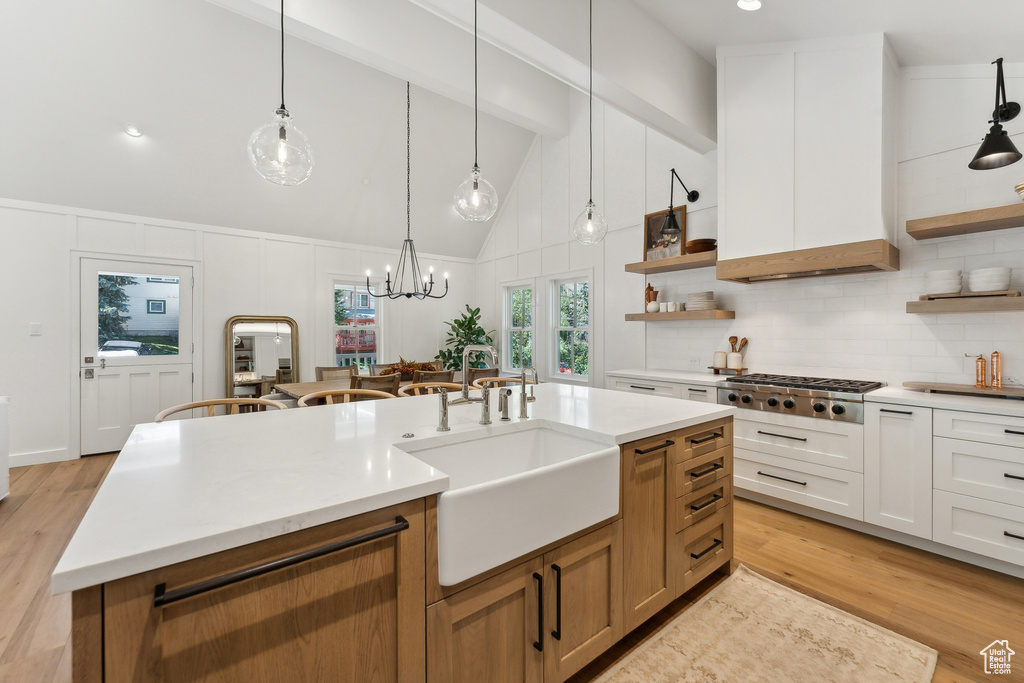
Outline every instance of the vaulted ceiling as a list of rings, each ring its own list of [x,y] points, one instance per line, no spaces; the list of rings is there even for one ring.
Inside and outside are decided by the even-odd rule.
[[[405,231],[405,80],[412,80],[412,232],[420,252],[475,257],[490,226],[462,222],[451,209],[451,196],[473,162],[472,0],[286,0],[287,102],[297,126],[310,138],[317,164],[310,180],[297,187],[278,187],[258,177],[244,151],[250,132],[270,120],[279,102],[278,0],[37,0],[4,3],[0,16],[0,95],[5,106],[0,197],[397,248]],[[965,3],[960,0],[864,0],[844,4],[814,0],[768,0],[758,13],[741,12],[732,0],[595,0],[594,95],[701,153],[715,149],[714,48],[719,45],[886,31],[903,65],[985,63],[999,56],[1024,64],[1024,3],[1014,0]],[[480,0],[480,165],[501,196],[505,198],[536,135],[567,133],[569,91],[587,86],[586,0]],[[145,136],[131,139],[122,129],[128,121],[142,126]]]

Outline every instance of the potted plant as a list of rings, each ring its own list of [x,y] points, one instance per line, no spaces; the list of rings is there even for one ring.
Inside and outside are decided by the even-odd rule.
[[[462,370],[462,355],[466,346],[480,344],[492,345],[493,330],[488,334],[480,324],[480,308],[472,308],[467,304],[465,313],[453,320],[445,322],[450,327],[446,343],[447,348],[439,350],[434,359],[442,362],[445,369]],[[474,353],[470,355],[469,360],[470,367],[487,367],[483,354]]]

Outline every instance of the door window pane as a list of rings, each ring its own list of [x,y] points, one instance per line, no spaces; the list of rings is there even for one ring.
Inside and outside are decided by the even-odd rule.
[[[179,351],[179,316],[180,284],[178,278],[140,273],[100,272],[98,276],[98,356],[102,358],[127,357],[146,355],[177,355]]]

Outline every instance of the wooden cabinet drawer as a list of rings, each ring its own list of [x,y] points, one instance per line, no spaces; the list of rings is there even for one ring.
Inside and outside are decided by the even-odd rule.
[[[1012,417],[955,411],[935,410],[933,418],[933,432],[934,436],[962,439],[987,443],[1024,448],[1024,418]]]
[[[613,378],[611,384],[611,388],[615,390],[643,394],[677,398],[683,398],[685,397],[679,384],[655,380],[644,379],[620,378]]]
[[[734,457],[734,485],[737,491],[748,490],[855,519],[863,521],[863,475],[855,472],[812,464],[737,448]]]
[[[934,468],[934,488],[1013,505],[1024,505],[1024,449],[935,436],[933,440]]]
[[[687,494],[676,499],[675,531],[678,532],[712,515],[732,502],[732,483],[731,476],[724,476]]]
[[[936,490],[933,497],[933,541],[956,547],[986,556],[1024,566],[1024,507],[1003,504],[963,495]]]
[[[735,417],[735,447],[856,472],[863,473],[864,430],[862,425],[828,420],[815,420],[787,415],[762,414],[753,419],[743,416]]]
[[[692,428],[682,432],[682,442],[677,450],[679,461],[686,461],[711,452],[725,448],[733,444],[733,426],[731,418],[707,425],[702,425],[698,428]]]
[[[733,506],[727,505],[710,516],[676,534],[674,551],[676,555],[673,566],[676,573],[675,580],[676,594],[679,595],[688,590],[705,577],[731,559],[733,555]]]
[[[685,496],[697,489],[724,478],[732,478],[731,448],[722,448],[689,460],[685,460],[675,465],[675,497]]]

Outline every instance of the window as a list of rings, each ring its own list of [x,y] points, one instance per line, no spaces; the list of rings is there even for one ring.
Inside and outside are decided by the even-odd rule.
[[[160,300],[147,299],[147,313],[152,314],[166,314],[166,301]]]
[[[519,368],[534,366],[533,331],[533,288],[529,285],[512,285],[505,288],[504,344],[505,350],[505,366],[509,368]]]
[[[590,283],[588,278],[578,277],[570,279],[558,280],[554,282],[553,303],[553,320],[555,332],[555,365],[553,372],[585,378],[589,376],[590,336]]]
[[[367,293],[366,285],[349,282],[336,281],[333,286],[334,310],[334,339],[335,365],[342,366],[357,365],[362,373],[369,374],[371,364],[376,363],[379,344],[379,324],[376,314],[378,301]],[[371,285],[370,291],[376,292],[375,286]]]

